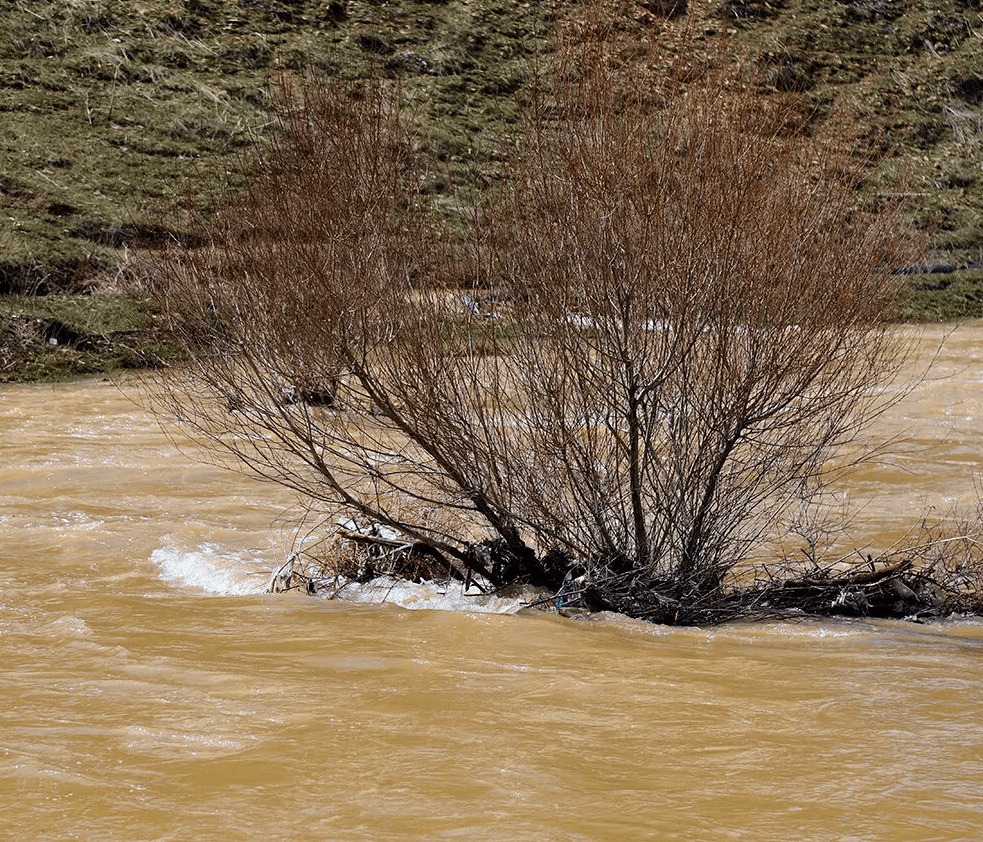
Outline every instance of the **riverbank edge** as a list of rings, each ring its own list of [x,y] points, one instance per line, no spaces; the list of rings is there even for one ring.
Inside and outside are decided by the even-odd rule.
[[[43,383],[66,382],[116,374],[123,371],[155,368],[180,363],[181,351],[169,338],[160,309],[149,294],[133,290],[111,292],[33,296],[0,296],[0,383]]]
[[[150,294],[136,290],[51,295],[0,296],[0,383],[38,383],[70,381],[127,370],[153,368],[180,363],[182,353],[168,338],[163,316]],[[983,269],[946,266],[944,271],[906,274],[907,296],[898,309],[899,323],[946,323],[983,318]]]

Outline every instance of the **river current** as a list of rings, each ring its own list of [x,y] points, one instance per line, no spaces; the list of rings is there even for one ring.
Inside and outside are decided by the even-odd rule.
[[[293,537],[287,493],[195,460],[167,439],[127,385],[86,384],[0,388],[0,839],[23,840],[682,840],[980,840],[983,832],[983,622],[970,620],[925,625],[841,621],[738,624],[707,630],[661,628],[606,615],[583,622],[515,611],[505,600],[482,612],[455,594],[399,591],[386,605],[353,605],[263,593],[272,568],[281,561]],[[940,513],[975,500],[974,476],[983,459],[983,327],[967,325],[948,338],[929,379],[883,420],[884,428],[905,437],[895,454],[855,477],[849,490],[874,544],[889,544],[929,507]],[[929,328],[923,339],[926,360],[942,334]]]

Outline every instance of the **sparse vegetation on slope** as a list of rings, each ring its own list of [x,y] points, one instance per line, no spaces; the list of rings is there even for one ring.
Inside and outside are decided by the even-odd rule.
[[[267,116],[267,84],[279,74],[315,71],[332,76],[361,77],[373,68],[404,77],[427,131],[428,152],[451,169],[483,143],[493,144],[515,114],[514,95],[547,42],[552,25],[548,4],[484,0],[468,3],[267,0],[118,3],[107,0],[18,0],[7,5],[0,42],[0,160],[0,292],[75,290],[116,271],[121,246],[148,246],[168,233],[146,222],[172,207],[186,190],[201,200],[263,133]],[[445,180],[435,175],[432,190],[444,189]]]
[[[185,194],[207,205],[210,191],[251,154],[267,129],[269,84],[281,74],[322,73],[330,77],[361,78],[374,69],[391,78],[398,77],[421,127],[421,152],[433,162],[426,187],[452,213],[458,205],[454,190],[465,178],[480,189],[493,182],[499,146],[515,130],[517,96],[549,55],[557,19],[576,5],[515,0],[146,0],[134,4],[101,0],[14,0],[6,5],[0,41],[0,294],[80,292],[131,283],[129,251],[158,244],[183,224],[173,211]],[[839,94],[858,102],[862,133],[881,153],[893,156],[866,189],[874,195],[902,169],[910,173],[907,201],[917,223],[934,227],[931,261],[953,267],[983,262],[983,23],[976,0],[776,0],[694,0],[676,3],[640,1],[621,4],[621,23],[641,43],[664,28],[667,17],[698,40],[728,32],[758,49],[776,87],[802,89],[819,114]],[[912,275],[907,318],[983,317],[983,274],[961,273],[955,276]]]
[[[116,293],[94,293],[86,295],[10,296],[0,298],[0,382],[34,382],[63,380],[95,375],[117,370],[153,367],[179,359],[179,351],[161,328],[159,311],[146,293],[131,291]]]

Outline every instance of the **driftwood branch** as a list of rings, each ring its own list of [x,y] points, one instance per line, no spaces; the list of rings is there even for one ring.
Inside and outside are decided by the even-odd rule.
[[[448,557],[432,546],[423,542],[408,540],[401,536],[392,537],[341,527],[337,531],[338,537],[355,542],[367,548],[369,557],[359,577],[366,579],[386,573],[414,580],[451,578],[478,587],[481,591],[486,590],[474,577],[472,573],[455,559]]]
[[[948,599],[946,591],[926,573],[916,571],[910,558],[873,570],[863,570],[839,575],[802,577],[769,584],[748,594],[751,602],[763,608],[782,610],[794,609],[817,615],[911,618],[940,615]]]

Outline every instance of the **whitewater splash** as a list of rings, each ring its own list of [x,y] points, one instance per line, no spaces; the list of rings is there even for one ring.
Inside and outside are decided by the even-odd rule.
[[[473,587],[466,591],[462,582],[439,582],[424,581],[417,583],[385,576],[381,576],[366,583],[348,582],[336,590],[336,598],[348,602],[363,604],[390,604],[409,609],[440,610],[477,613],[511,614],[529,606],[536,597],[532,594],[523,593],[509,596],[485,594]]]
[[[167,546],[154,550],[150,560],[159,568],[161,580],[211,595],[238,596],[263,594],[269,590],[270,573],[268,557],[246,552],[232,552],[215,543],[208,542],[190,550]],[[387,577],[379,577],[367,583],[348,582],[340,583],[333,593],[338,601],[359,604],[390,604],[408,609],[439,610],[478,613],[512,614],[528,606],[536,597],[532,593],[506,596],[484,594],[473,587],[466,592],[461,582],[413,582]]]
[[[258,594],[265,591],[267,580],[261,566],[262,560],[250,553],[225,551],[216,543],[206,543],[192,550],[184,550],[173,547],[160,547],[151,553],[151,561],[159,567],[161,577],[164,581],[215,595],[243,595]]]

